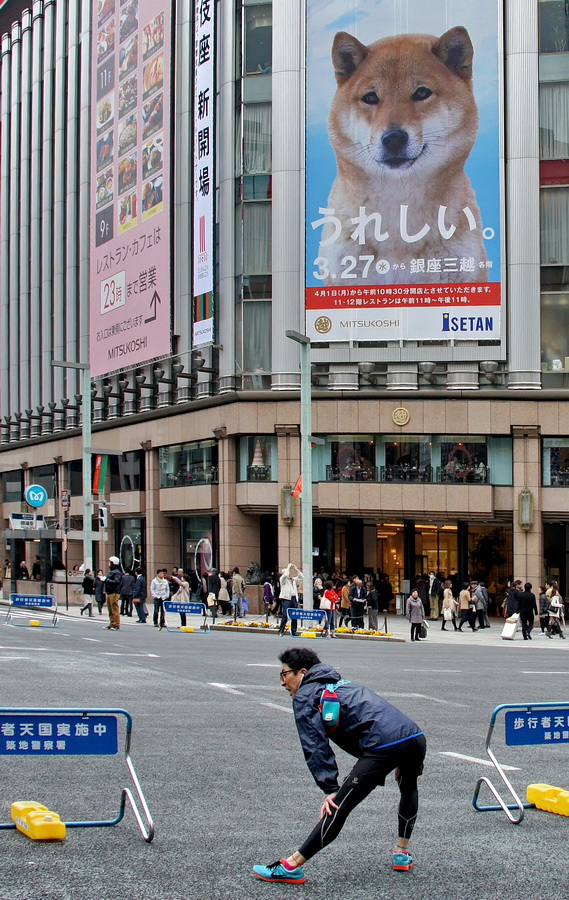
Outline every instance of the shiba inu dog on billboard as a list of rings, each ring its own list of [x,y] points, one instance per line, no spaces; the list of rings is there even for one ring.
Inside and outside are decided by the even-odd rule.
[[[337,87],[330,111],[328,129],[338,168],[322,221],[323,226],[318,260],[325,284],[337,283],[338,275],[351,278],[350,284],[484,282],[488,279],[480,213],[464,166],[476,139],[479,119],[472,86],[473,47],[467,29],[455,26],[440,37],[411,33],[382,39],[366,46],[345,31],[336,34],[331,52]],[[382,260],[390,265],[389,274],[382,275]]]

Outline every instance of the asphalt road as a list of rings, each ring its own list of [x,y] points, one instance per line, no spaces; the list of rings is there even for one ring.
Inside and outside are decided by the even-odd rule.
[[[113,828],[69,829],[64,843],[36,843],[13,831],[0,831],[0,900],[195,900],[251,900],[296,896],[302,900],[365,900],[384,897],[405,900],[568,900],[569,818],[529,810],[521,826],[510,826],[501,812],[477,813],[470,804],[476,778],[492,770],[463,756],[484,759],[484,741],[491,711],[500,703],[569,699],[568,642],[469,643],[467,634],[447,643],[375,643],[348,641],[309,642],[350,680],[366,683],[418,721],[428,737],[427,767],[420,784],[421,806],[413,841],[416,864],[411,873],[393,873],[389,863],[396,825],[397,788],[392,780],[372,794],[354,813],[337,841],[306,865],[307,882],[302,886],[270,885],[253,879],[251,865],[270,862],[295,850],[317,820],[321,796],[304,763],[286,692],[279,685],[277,655],[291,640],[263,634],[180,635],[128,623],[118,634],[102,630],[106,617],[91,620],[68,618],[56,629],[0,626],[0,665],[4,706],[123,707],[133,715],[132,758],[157,826],[153,844],[143,842],[131,812]],[[6,823],[13,800],[34,798],[68,819],[111,817],[118,811],[120,788],[130,782],[121,751],[117,757],[1,758],[1,819]],[[495,747],[501,760],[520,769],[509,774],[520,793],[528,783],[542,781],[569,789],[569,747],[505,748],[502,729],[497,728]],[[338,752],[341,774],[346,772],[351,760]]]

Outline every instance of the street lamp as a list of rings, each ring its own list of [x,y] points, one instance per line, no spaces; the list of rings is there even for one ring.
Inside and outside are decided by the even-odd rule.
[[[300,345],[300,362],[301,384],[300,415],[301,465],[302,488],[301,499],[302,571],[304,576],[303,591],[303,604],[305,609],[311,609],[313,605],[312,578],[313,561],[312,552],[313,533],[312,520],[313,509],[312,494],[312,468],[311,445],[312,441],[311,410],[311,342],[307,336],[292,330],[285,330],[286,337],[294,341]]]
[[[93,570],[93,545],[92,522],[91,443],[92,424],[91,401],[91,388],[90,369],[88,364],[64,361],[51,360],[51,366],[80,370],[82,374],[82,428],[81,432],[82,444],[82,482],[83,504],[83,558],[85,569]]]

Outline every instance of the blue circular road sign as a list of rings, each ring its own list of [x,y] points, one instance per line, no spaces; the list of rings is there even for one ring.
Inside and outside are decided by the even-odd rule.
[[[45,504],[48,498],[47,490],[43,486],[36,484],[32,484],[27,487],[24,492],[24,498],[29,505],[34,508],[40,508]]]

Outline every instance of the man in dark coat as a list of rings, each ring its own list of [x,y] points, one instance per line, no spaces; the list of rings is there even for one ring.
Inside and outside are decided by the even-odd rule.
[[[522,627],[522,632],[524,640],[531,640],[531,633],[534,623],[534,616],[538,616],[538,610],[535,596],[532,592],[532,584],[528,582],[524,586],[524,591],[518,594],[517,612],[519,613]]]

